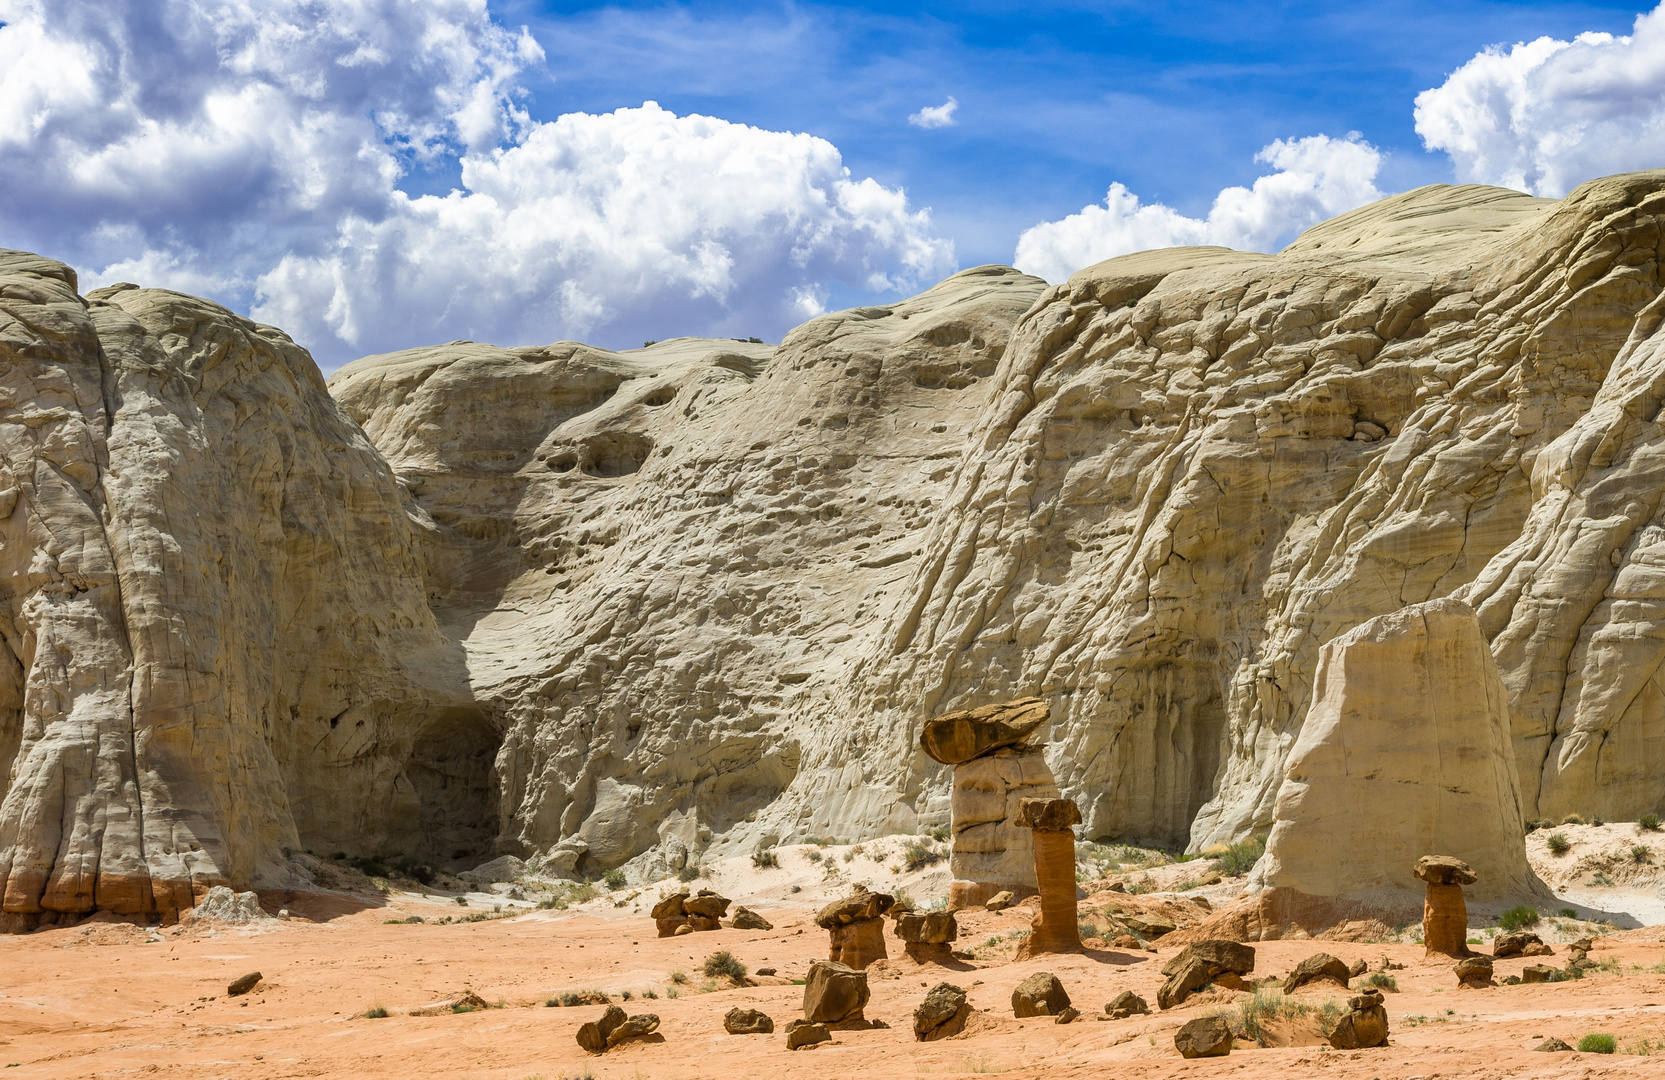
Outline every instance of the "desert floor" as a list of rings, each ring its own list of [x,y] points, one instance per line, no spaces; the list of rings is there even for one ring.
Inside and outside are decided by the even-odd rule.
[[[980,959],[944,967],[914,965],[890,937],[890,959],[871,969],[869,1017],[889,1026],[836,1032],[834,1043],[795,1053],[784,1049],[784,1023],[801,1014],[802,987],[793,984],[827,949],[827,935],[811,921],[818,904],[850,885],[790,848],[780,870],[716,867],[709,884],[774,921],[774,931],[717,931],[659,940],[645,910],[664,886],[615,892],[564,910],[535,910],[486,891],[468,894],[469,912],[524,911],[488,922],[435,924],[465,912],[452,896],[398,891],[372,897],[328,894],[289,900],[305,917],[241,927],[199,924],[153,929],[98,922],[0,939],[0,1077],[435,1077],[654,1080],[678,1078],[949,1076],[1000,1073],[1016,1077],[1323,1076],[1361,1078],[1663,1076],[1665,1056],[1665,925],[1599,936],[1592,958],[1603,967],[1574,982],[1459,990],[1449,961],[1425,961],[1416,943],[1258,942],[1255,978],[1283,974],[1314,952],[1404,965],[1386,1002],[1393,1034],[1388,1048],[1342,1053],[1320,1044],[1312,1017],[1279,1020],[1271,1048],[1240,1042],[1230,1057],[1185,1061],[1173,1049],[1172,1034],[1187,1018],[1240,1008],[1250,995],[1213,990],[1170,1012],[1115,1021],[1092,1019],[1118,991],[1132,989],[1154,1004],[1162,962],[1179,951],[1100,949],[1015,963],[1010,936],[1026,928],[1034,908],[961,912],[961,947],[974,947]],[[564,992],[604,991],[629,1012],[659,1015],[659,1036],[591,1057],[573,1037],[603,1006],[548,1006]],[[967,988],[976,1011],[965,1035],[933,1043],[914,1042],[910,1015],[928,988],[941,980]],[[1045,969],[1059,976],[1084,1017],[1070,1025],[1011,1017],[1010,991],[1026,975]],[[716,950],[730,950],[749,970],[778,969],[753,987],[706,980],[701,963]],[[1618,1054],[1536,1053],[1530,1048],[1551,1035],[1572,1043],[1592,1031],[1615,1035]],[[762,1009],[778,1024],[774,1035],[727,1036],[722,1016],[736,1005]],[[497,1006],[473,1012],[408,1015],[467,988]],[[1316,1010],[1347,993],[1333,984],[1297,992],[1292,1000]],[[226,983],[252,970],[265,976],[254,994],[229,999]],[[943,886],[939,866],[904,881],[917,898]],[[1499,979],[1539,959],[1498,960]],[[1565,964],[1566,948],[1557,943],[1548,964]],[[896,887],[875,864],[873,885]]]

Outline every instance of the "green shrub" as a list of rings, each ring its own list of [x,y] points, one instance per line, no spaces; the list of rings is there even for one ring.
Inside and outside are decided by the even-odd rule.
[[[690,882],[696,879],[700,874],[700,867],[696,864],[685,864],[677,873],[678,880],[682,882]]]
[[[393,869],[398,873],[408,878],[415,880],[424,885],[431,885],[437,876],[437,871],[430,864],[405,857],[393,865]]]
[[[1595,816],[1590,819],[1590,825],[1597,827],[1601,827],[1605,825],[1604,820],[1599,816]]]
[[[1537,925],[1540,920],[1540,914],[1536,909],[1526,905],[1519,905],[1502,912],[1497,918],[1497,926],[1504,931],[1510,932]]]
[[[1661,820],[1658,814],[1650,812],[1641,816],[1638,823],[1640,829],[1644,831],[1660,831],[1661,827]]]
[[[771,848],[764,848],[760,846],[751,854],[751,862],[755,868],[763,869],[778,868],[780,864],[777,853]]]
[[[460,895],[454,898],[456,904],[459,906],[468,907],[468,902],[465,896]]]
[[[1617,1047],[1616,1041],[1613,1035],[1604,1033],[1590,1033],[1582,1037],[1579,1041],[1576,1048],[1579,1052],[1603,1054],[1614,1054]]]
[[[940,825],[929,830],[929,835],[938,842],[945,842],[949,840],[951,836],[951,828],[947,825]]]
[[[1229,876],[1236,876],[1248,873],[1264,853],[1266,836],[1256,836],[1236,844],[1230,845],[1227,850],[1216,858],[1216,864],[1222,874]]]
[[[624,887],[627,883],[626,875],[622,868],[613,868],[606,871],[601,879],[608,890],[616,890]]]
[[[685,984],[688,978],[685,972],[680,969],[676,969],[670,972],[669,977],[670,982],[674,984]]]
[[[1630,854],[1633,861],[1639,864],[1645,864],[1651,862],[1651,851],[1646,845],[1633,845],[1630,849]]]
[[[943,855],[931,845],[915,840],[907,843],[904,847],[904,865],[908,871],[914,871],[941,861]]]
[[[657,999],[659,995],[655,988],[649,987],[642,992],[642,996],[647,999]]]
[[[377,1018],[386,1018],[389,1014],[387,1010],[381,1006],[373,1006],[362,1015],[366,1018],[376,1019]]]
[[[712,954],[706,958],[703,964],[703,971],[706,976],[712,978],[726,976],[737,982],[743,980],[747,974],[747,968],[728,951],[724,950]]]
[[[1561,908],[1557,913],[1560,917],[1567,918],[1577,918],[1577,911],[1572,908]]]
[[[806,858],[812,862],[820,862],[823,857],[822,852],[818,849],[811,849],[805,853]]]
[[[584,882],[571,889],[568,895],[569,900],[574,903],[583,903],[595,898],[597,894],[594,884],[590,882]]]
[[[1383,972],[1374,972],[1365,981],[1368,986],[1375,987],[1386,991],[1395,993],[1399,991],[1396,978]]]
[[[1084,921],[1078,922],[1078,935],[1083,939],[1096,938],[1100,936],[1099,928],[1090,922]]]
[[[1565,816],[1562,820],[1560,824],[1565,825],[1584,825],[1587,823],[1585,818],[1581,815],[1574,813]]]
[[[1564,834],[1557,832],[1548,837],[1546,845],[1552,853],[1559,856],[1567,853],[1570,849],[1571,844]]]

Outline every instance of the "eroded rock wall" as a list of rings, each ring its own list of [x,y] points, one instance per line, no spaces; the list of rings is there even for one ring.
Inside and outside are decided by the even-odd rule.
[[[189,296],[118,286],[80,298],[71,269],[33,255],[0,251],[0,649],[0,737],[10,770],[0,816],[0,867],[4,911],[13,925],[95,909],[169,916],[217,884],[286,884],[292,876],[284,851],[308,844],[423,849],[428,830],[407,767],[413,746],[450,711],[474,714],[459,648],[436,631],[393,477],[360,430],[340,413],[308,355],[281,333]],[[476,852],[498,831],[493,819],[477,829]]]

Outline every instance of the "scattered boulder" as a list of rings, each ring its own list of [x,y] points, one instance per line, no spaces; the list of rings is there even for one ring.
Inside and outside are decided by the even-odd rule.
[[[916,1041],[933,1041],[949,1037],[962,1031],[971,1010],[965,991],[961,988],[945,982],[931,989],[920,1006],[915,1009],[913,1025]]]
[[[685,921],[680,921],[671,932],[671,936],[681,936],[690,934],[694,932],[694,927]],[[662,930],[659,936],[667,936]]]
[[[251,891],[237,893],[225,886],[214,886],[207,892],[202,901],[189,913],[191,922],[207,920],[235,925],[243,925],[273,919],[260,907],[257,895]]]
[[[725,1031],[730,1034],[769,1034],[774,1032],[774,1022],[767,1014],[755,1009],[737,1007],[732,1009],[725,1015],[724,1022]]]
[[[694,918],[701,918],[715,921],[725,916],[731,901],[708,889],[701,889],[697,894],[684,900],[683,907],[686,914]]]
[[[777,974],[777,969],[773,967],[761,967],[756,970],[755,974],[759,976],[773,976]]]
[[[1423,855],[1414,865],[1413,874],[1427,883],[1425,892],[1423,930],[1427,955],[1443,955],[1461,958],[1472,954],[1467,946],[1468,920],[1462,886],[1476,882],[1478,876],[1467,863],[1454,857],[1439,855]]]
[[[1174,1039],[1175,1047],[1185,1059],[1224,1056],[1230,1053],[1234,1041],[1231,1029],[1224,1019],[1217,1016],[1209,1016],[1190,1020],[1176,1032]]]
[[[582,1024],[576,1036],[577,1043],[586,1051],[597,1054],[605,1052],[608,1046],[608,1038],[614,1030],[625,1023],[628,1018],[623,1009],[615,1005],[609,1005],[600,1019]]]
[[[1072,1006],[1066,1006],[1054,1017],[1054,1024],[1068,1024],[1078,1019],[1081,1015],[1079,1011]]]
[[[1145,948],[1143,944],[1138,938],[1128,934],[1123,934],[1117,936],[1112,943],[1116,948],[1137,950]]]
[[[787,1050],[796,1050],[831,1040],[831,1034],[824,1023],[796,1020],[787,1026]]]
[[[656,920],[673,918],[680,919],[686,915],[684,904],[690,895],[688,889],[684,889],[658,900],[651,909],[651,917]]]
[[[953,958],[950,944],[958,939],[957,919],[952,912],[933,912],[927,913],[909,912],[897,918],[895,926],[897,937],[904,941],[907,955],[919,963],[932,962],[943,963]]]
[[[1330,1035],[1330,1044],[1337,1049],[1354,1050],[1385,1045],[1389,1034],[1388,1021],[1381,992],[1377,990],[1370,990],[1349,999],[1349,1012],[1340,1019]]]
[[[1124,990],[1103,1007],[1105,1012],[1110,1019],[1122,1019],[1130,1016],[1149,1014],[1150,1010],[1147,1002],[1136,993]]]
[[[1252,947],[1232,941],[1214,939],[1192,943],[1164,965],[1162,973],[1169,977],[1158,993],[1158,1007],[1165,1011],[1182,1003],[1192,994],[1211,982],[1222,980],[1225,975],[1237,976],[1234,988],[1245,986],[1240,977],[1253,971],[1255,953]]]
[[[1571,1052],[1574,1048],[1557,1037],[1550,1037],[1533,1048],[1534,1051],[1543,1052]]]
[[[651,910],[650,915],[654,919],[659,937],[668,937],[695,931],[707,931],[721,929],[719,919],[725,914],[731,901],[708,889],[702,889],[696,894],[690,895],[687,889],[683,889],[658,901]]]
[[[735,909],[731,925],[734,930],[772,930],[774,925],[766,919],[749,908],[739,907]]]
[[[1494,959],[1508,958],[1513,957],[1554,955],[1553,949],[1544,943],[1539,935],[1525,931],[1499,935],[1494,941],[1493,953]]]
[[[625,1022],[616,1026],[606,1035],[606,1044],[609,1049],[629,1039],[643,1037],[656,1031],[660,1022],[656,1014],[647,1013],[629,1017]]]
[[[865,972],[834,961],[816,961],[810,967],[805,983],[803,1004],[804,1020],[813,1023],[837,1023],[863,1019],[863,1010],[871,996]]]
[[[1136,933],[1148,940],[1154,940],[1173,932],[1176,928],[1176,923],[1165,917],[1151,913],[1149,914],[1131,914],[1122,916],[1122,921]]]
[[[1070,998],[1059,980],[1050,973],[1038,972],[1021,981],[1011,994],[1011,1006],[1015,1016],[1020,1018],[1038,1016],[1057,1015],[1070,1005]]]
[[[262,980],[262,973],[256,971],[244,975],[228,985],[227,996],[240,996],[249,993]]]
[[[1472,988],[1491,987],[1494,967],[1492,958],[1484,955],[1471,955],[1459,961],[1454,969],[1461,985]]]
[[[997,912],[1012,906],[1015,902],[1014,892],[1007,890],[1002,890],[987,900],[984,905],[985,909],[991,912]]]
[[[1051,712],[1043,699],[1031,697],[949,713],[925,722],[921,732],[920,746],[930,757],[942,764],[959,765],[1003,747],[1018,744],[1047,721]]]
[[[1322,979],[1329,979],[1346,989],[1351,975],[1349,967],[1341,960],[1327,953],[1318,953],[1302,961],[1284,981],[1283,993],[1287,995],[1312,982]]]
[[[1355,978],[1365,974],[1369,968],[1368,962],[1361,957],[1348,967],[1348,972],[1349,978]]]
[[[1588,959],[1588,953],[1593,947],[1592,939],[1585,937],[1568,944],[1569,961],[1567,965],[1567,971],[1573,972],[1584,970],[1595,966],[1593,962]]]
[[[1526,983],[1547,983],[1557,981],[1558,971],[1553,967],[1542,964],[1532,964],[1523,968],[1521,974],[1521,982]]]

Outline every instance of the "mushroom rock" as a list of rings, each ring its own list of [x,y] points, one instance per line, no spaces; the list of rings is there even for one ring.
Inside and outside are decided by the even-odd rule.
[[[1074,825],[1080,824],[1082,819],[1078,808],[1071,800],[1026,798],[1019,803],[1016,823],[1032,831],[1036,874],[1040,895],[1040,909],[1033,921],[1031,933],[1019,946],[1018,959],[1042,954],[1080,951],[1081,947],[1077,914]]]
[[[954,912],[931,912],[927,913],[907,912],[897,918],[895,928],[897,937],[904,941],[906,954],[918,963],[944,963],[953,958],[950,943],[957,941],[958,927]]]
[[[894,897],[863,890],[851,896],[826,905],[816,916],[816,924],[830,932],[829,960],[856,970],[864,969],[874,961],[887,957],[882,916],[894,905]]]
[[[1309,710],[1287,762],[1265,854],[1250,878],[1263,910],[1307,911],[1312,934],[1326,928],[1323,911],[1349,909],[1348,901],[1366,900],[1377,910],[1407,917],[1418,906],[1404,868],[1426,852],[1447,852],[1478,874],[1477,900],[1518,900],[1548,893],[1528,867],[1521,824],[1524,820],[1506,691],[1474,610],[1461,600],[1445,598],[1419,603],[1369,620],[1322,646]],[[1276,936],[1288,927],[1262,926],[1261,937]]]
[[[1050,718],[1050,708],[1043,699],[1031,697],[949,713],[925,722],[921,732],[920,746],[931,758],[943,764],[957,766],[986,755],[999,748],[1019,744]]]
[[[1463,886],[1476,884],[1476,873],[1463,861],[1447,856],[1429,855],[1419,859],[1413,869],[1414,875],[1427,883],[1422,926],[1427,955],[1443,955],[1460,958],[1472,954],[1466,945],[1468,922]]]

